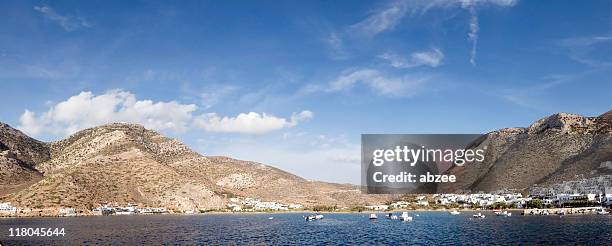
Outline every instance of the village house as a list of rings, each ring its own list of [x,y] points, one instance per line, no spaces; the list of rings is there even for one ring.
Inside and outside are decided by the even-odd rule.
[[[11,203],[0,203],[0,215],[7,215],[16,214],[17,212],[17,208],[12,206]]]

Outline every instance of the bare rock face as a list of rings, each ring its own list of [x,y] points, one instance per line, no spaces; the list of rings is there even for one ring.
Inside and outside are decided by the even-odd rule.
[[[15,157],[28,165],[32,166],[50,159],[50,151],[47,144],[29,137],[18,130],[13,128],[6,124],[0,122],[0,151],[9,150],[17,156]]]
[[[10,177],[13,181],[23,179],[22,186],[3,188],[4,192],[0,194],[0,200],[7,200],[24,207],[33,208],[68,207],[88,209],[104,202],[138,203],[144,206],[166,207],[178,210],[205,210],[223,208],[229,197],[239,196],[257,198],[264,200],[309,205],[334,205],[345,206],[384,202],[387,197],[379,196],[365,196],[354,186],[309,181],[276,168],[253,162],[237,160],[225,157],[205,157],[193,151],[177,140],[165,137],[156,132],[135,124],[115,123],[83,130],[57,142],[43,143],[32,139],[11,128],[3,129],[0,148],[4,150],[0,156],[0,174],[2,178]],[[13,149],[20,151],[14,154]]]
[[[9,150],[0,151],[0,189],[0,195],[6,192],[9,188],[18,186],[24,183],[27,183],[41,176],[40,174],[29,165],[18,158],[16,154]]]
[[[599,168],[600,163],[612,160],[612,132],[610,112],[598,117],[588,117],[572,114],[563,113],[555,114],[537,121],[527,128],[520,128],[502,129],[486,134],[483,139],[476,143],[472,144],[471,148],[485,148],[485,161],[480,163],[471,163],[462,167],[452,167],[446,173],[456,175],[459,182],[453,185],[442,185],[440,192],[472,191],[494,191],[508,189],[526,191],[535,185],[542,186],[549,186],[556,183],[610,174],[606,170]]]
[[[42,176],[36,168],[36,165],[49,159],[50,155],[49,149],[47,144],[36,140],[29,137],[17,130],[4,123],[0,123],[0,196],[23,188],[39,180]]]

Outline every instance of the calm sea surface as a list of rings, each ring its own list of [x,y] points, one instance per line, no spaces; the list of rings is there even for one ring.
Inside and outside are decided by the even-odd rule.
[[[543,217],[531,216],[496,217],[490,212],[485,219],[471,219],[473,212],[464,212],[460,215],[453,216],[445,212],[413,212],[414,222],[405,222],[385,219],[382,213],[377,221],[370,221],[367,214],[325,214],[325,219],[318,221],[303,221],[302,216],[307,214],[244,214],[183,216],[173,215],[145,216],[124,216],[57,218],[0,219],[0,241],[4,245],[18,245],[22,244],[37,245],[70,245],[93,244],[112,245],[123,244],[134,245],[185,244],[216,245],[220,244],[239,245],[301,244],[312,245],[362,244],[444,245],[471,245],[475,244],[498,245],[537,244],[558,245],[563,244],[612,245],[612,216],[547,216]],[[38,239],[17,239],[8,237],[8,230],[12,227],[65,227],[66,237],[60,240]]]

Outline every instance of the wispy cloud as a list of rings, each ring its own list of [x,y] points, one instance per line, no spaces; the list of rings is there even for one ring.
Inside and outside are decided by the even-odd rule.
[[[218,86],[210,86],[204,89],[202,93],[199,94],[200,99],[200,103],[204,109],[208,109],[222,102],[222,100],[239,89],[237,86],[227,85],[220,85]]]
[[[612,36],[587,36],[585,37],[575,37],[563,39],[557,42],[557,44],[567,51],[571,59],[575,61],[594,68],[612,68],[612,62],[607,55],[601,55],[610,53],[610,44],[612,41]]]
[[[477,47],[480,27],[477,11],[479,8],[488,6],[511,7],[517,4],[518,0],[435,0],[431,1],[419,0],[412,1],[404,0],[397,0],[390,2],[385,6],[373,11],[367,18],[350,26],[348,33],[355,34],[359,36],[371,38],[383,32],[392,30],[398,26],[405,17],[417,14],[422,15],[433,9],[441,9],[458,8],[468,10],[470,14],[468,40],[472,45],[470,53],[470,63],[475,66],[476,62]]]
[[[46,5],[42,5],[40,6],[34,6],[33,9],[43,14],[44,17],[50,20],[55,22],[59,25],[66,31],[71,32],[69,31],[74,31],[83,28],[88,28],[92,25],[85,19],[79,16],[65,15],[60,14],[50,7]]]
[[[565,46],[589,46],[605,42],[611,42],[612,40],[612,36],[589,36],[587,37],[576,37],[563,39],[558,43]]]
[[[470,31],[468,34],[468,39],[472,44],[472,46],[470,54],[470,63],[474,66],[476,65],[475,60],[476,56],[476,52],[478,40],[478,32],[480,28],[479,29],[478,17],[475,9],[472,5],[472,7],[470,7],[470,16],[471,14],[469,27]]]
[[[477,12],[477,7],[480,6],[491,5],[503,7],[511,7],[515,5],[519,0],[461,0],[461,7],[468,10],[470,14],[469,28],[468,39],[472,45],[470,53],[470,63],[474,66],[476,66],[476,59],[478,40],[480,27],[479,24],[479,20]]]
[[[444,58],[444,54],[438,48],[434,48],[428,51],[421,51],[412,53],[409,60],[403,57],[394,53],[388,52],[378,56],[380,58],[389,61],[391,66],[398,68],[412,68],[416,67],[423,66],[437,67],[441,65]]]
[[[394,76],[375,69],[363,68],[358,69],[348,69],[344,71],[336,78],[324,85],[311,85],[303,89],[301,92],[306,94],[318,92],[325,92],[330,93],[350,90],[358,84],[361,84],[368,87],[376,94],[382,96],[394,98],[406,97],[410,97],[416,94],[421,85],[428,81],[430,77],[408,76]]]
[[[340,34],[336,32],[331,32],[325,40],[325,41],[330,49],[331,53],[331,57],[336,60],[342,60],[346,59],[350,56],[344,44],[344,40],[341,38],[341,34]]]
[[[543,97],[548,91],[567,84],[575,83],[584,79],[593,74],[599,72],[596,70],[589,70],[574,74],[556,74],[547,76],[541,80],[544,81],[528,86],[504,89],[499,93],[503,99],[514,104],[527,108],[537,110],[542,110],[543,106]]]
[[[391,30],[396,27],[399,23],[406,15],[409,9],[410,5],[408,1],[393,1],[384,7],[379,9],[375,11],[365,19],[351,26],[350,25],[350,30],[362,35],[370,37],[374,36],[384,31]]]

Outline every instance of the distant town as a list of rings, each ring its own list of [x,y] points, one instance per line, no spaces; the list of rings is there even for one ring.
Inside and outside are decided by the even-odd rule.
[[[257,198],[241,197],[230,198],[226,208],[215,210],[178,210],[162,207],[150,207],[133,203],[121,204],[114,202],[104,202],[89,210],[80,210],[73,208],[55,208],[43,209],[21,208],[13,206],[9,202],[0,203],[0,217],[55,216],[67,217],[78,216],[140,215],[163,214],[197,214],[215,212],[237,213],[246,212],[334,212],[362,212],[369,211],[382,212],[404,210],[455,210],[522,209],[524,215],[535,214],[552,214],[561,211],[565,214],[565,209],[571,213],[594,213],[600,211],[606,211],[612,208],[612,193],[591,193],[587,194],[575,193],[568,194],[564,193],[555,194],[546,189],[547,193],[533,193],[528,196],[524,196],[519,193],[509,193],[447,194],[419,195],[407,195],[398,200],[386,203],[352,207],[322,206],[305,206],[301,204],[266,201]]]

